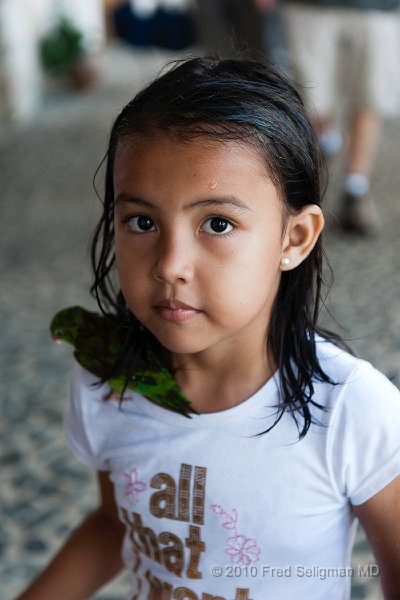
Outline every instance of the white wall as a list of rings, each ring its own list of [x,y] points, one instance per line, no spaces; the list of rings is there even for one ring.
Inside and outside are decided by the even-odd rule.
[[[39,106],[43,90],[43,77],[38,56],[38,41],[57,21],[60,14],[64,14],[72,20],[82,32],[89,52],[96,52],[102,45],[104,38],[103,10],[101,0],[0,0],[0,119],[28,120],[33,115]]]

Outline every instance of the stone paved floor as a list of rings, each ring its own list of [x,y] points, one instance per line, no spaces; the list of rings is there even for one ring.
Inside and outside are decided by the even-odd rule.
[[[0,360],[1,367],[0,474],[1,517],[0,524],[0,599],[11,599],[42,567],[77,521],[94,505],[96,493],[93,476],[70,455],[62,440],[60,422],[67,395],[68,376],[72,361],[70,348],[51,344],[48,334],[48,319],[61,307],[74,304],[93,305],[86,290],[89,279],[87,240],[98,212],[98,202],[91,186],[91,176],[104,154],[111,121],[120,108],[169,56],[162,54],[131,54],[116,48],[108,52],[104,60],[105,74],[101,84],[91,91],[79,96],[52,93],[34,123],[28,126],[7,127],[0,131],[1,213],[1,234],[0,239],[2,292],[0,298],[1,321]],[[399,379],[400,349],[400,256],[399,231],[400,215],[399,122],[393,121],[386,125],[379,152],[373,191],[379,201],[384,224],[383,234],[375,240],[358,240],[327,232],[328,253],[335,272],[335,282],[328,299],[328,305],[359,355],[372,361],[384,372]],[[377,578],[354,577],[352,598],[379,599]],[[121,600],[127,588],[123,575],[97,595],[96,599]],[[354,565],[374,562],[364,537],[360,531],[353,558]],[[333,167],[327,210],[335,209],[335,195],[342,166],[340,158]],[[327,324],[331,321],[326,314],[322,317]]]

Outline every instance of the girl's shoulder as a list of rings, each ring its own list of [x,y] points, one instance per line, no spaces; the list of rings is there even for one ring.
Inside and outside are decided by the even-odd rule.
[[[330,376],[333,381],[343,384],[349,384],[354,380],[359,381],[360,377],[365,381],[378,384],[385,381],[391,385],[389,379],[369,362],[354,355],[319,335],[315,337],[317,356],[320,364],[323,370]]]
[[[133,400],[134,392],[127,391],[123,411],[121,409],[121,397],[106,383],[102,383],[97,377],[76,361],[72,374],[70,390],[70,399],[63,420],[64,436],[68,445],[77,458],[85,465],[98,470],[106,470],[107,466],[104,456],[105,449],[110,445],[117,445],[118,441],[128,434],[131,422],[128,416],[136,410]]]
[[[355,428],[362,427],[366,432],[370,428],[378,427],[385,429],[389,427],[391,418],[397,423],[400,431],[400,392],[390,379],[366,360],[359,358],[340,348],[324,338],[317,336],[316,341],[317,355],[322,369],[330,378],[333,383],[315,382],[315,400],[326,409],[326,418],[322,420],[330,426],[341,423],[339,430],[345,422],[347,427],[354,423]]]
[[[362,504],[375,494],[400,473],[400,391],[387,377],[366,360],[360,359],[341,349],[323,338],[317,340],[317,352],[323,368],[333,380],[334,384],[320,383],[316,387],[324,405],[328,409],[321,420],[326,427],[326,451],[333,478],[338,489],[350,499],[353,505]]]
[[[325,389],[322,393],[325,397],[323,404],[328,408],[331,414],[330,421],[344,419],[347,423],[351,420],[358,421],[361,417],[365,427],[376,425],[381,421],[382,425],[392,417],[400,423],[400,391],[387,376],[377,369],[369,362],[353,355],[318,335],[316,339],[317,355],[323,370],[331,379],[334,384],[324,383],[319,385]]]

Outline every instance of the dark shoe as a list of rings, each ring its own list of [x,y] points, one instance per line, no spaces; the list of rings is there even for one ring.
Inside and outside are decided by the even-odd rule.
[[[377,208],[370,196],[366,195],[360,196],[356,196],[349,194],[345,194],[342,200],[342,204],[338,219],[340,226],[344,231],[364,236],[372,235],[378,232],[380,228],[380,220]]]

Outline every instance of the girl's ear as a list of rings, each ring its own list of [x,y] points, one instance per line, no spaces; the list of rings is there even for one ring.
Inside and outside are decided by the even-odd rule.
[[[324,219],[321,208],[313,203],[305,206],[299,213],[290,216],[287,225],[282,245],[282,255],[280,268],[284,271],[290,270],[298,266],[309,254],[312,250],[324,226]]]

